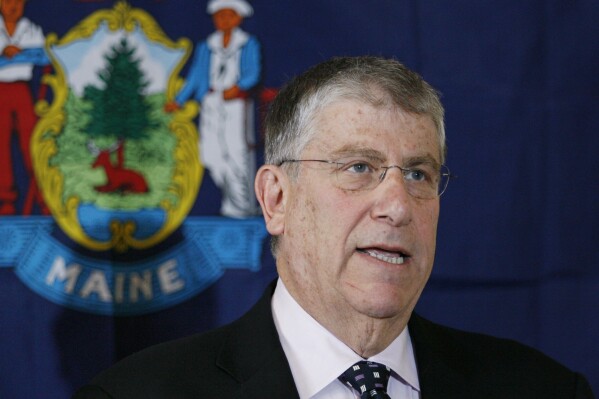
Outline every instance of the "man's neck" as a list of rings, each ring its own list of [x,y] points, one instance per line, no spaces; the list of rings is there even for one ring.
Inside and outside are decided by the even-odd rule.
[[[355,315],[340,317],[332,316],[334,317],[324,317],[312,316],[339,339],[352,349],[357,354],[366,359],[371,357],[381,352],[390,345],[392,341],[396,339],[406,326],[408,318],[394,318],[378,319],[362,315]],[[333,309],[330,313],[334,314]]]
[[[351,365],[362,359],[359,355],[317,321],[303,309],[291,295],[281,280],[277,284],[271,303],[273,317],[280,341],[288,361],[301,397],[311,397],[318,392],[322,393],[319,397],[339,397],[333,393],[345,390],[344,385],[334,388],[336,378]],[[417,370],[409,332],[404,328],[400,335],[383,350],[368,359],[383,364],[394,370],[403,380],[399,385],[409,385],[419,391],[419,384]],[[322,359],[322,362],[315,362],[315,359]]]
[[[366,359],[379,353],[389,346],[392,341],[396,339],[408,323],[410,313],[387,318],[374,318],[357,312],[351,308],[349,304],[313,303],[304,300],[303,295],[298,295],[293,285],[285,282],[289,293],[302,308],[320,324],[329,331],[361,357]]]

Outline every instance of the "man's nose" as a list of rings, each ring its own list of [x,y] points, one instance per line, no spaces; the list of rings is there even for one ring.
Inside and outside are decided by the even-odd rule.
[[[377,220],[381,220],[394,226],[399,226],[409,224],[412,218],[412,209],[413,199],[407,190],[402,170],[396,166],[388,168],[383,179],[374,190],[373,195],[375,195],[375,202],[371,210],[371,217]]]

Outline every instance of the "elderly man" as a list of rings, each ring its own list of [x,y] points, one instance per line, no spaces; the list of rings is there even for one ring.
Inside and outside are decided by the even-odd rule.
[[[212,332],[150,348],[125,360],[96,378],[93,384],[81,390],[77,398],[363,398],[592,398],[587,380],[536,351],[513,342],[446,328],[423,319],[412,312],[433,267],[440,194],[446,189],[450,171],[443,165],[445,149],[443,108],[435,91],[420,77],[395,61],[372,57],[332,59],[313,68],[293,80],[277,97],[267,118],[266,163],[256,175],[255,188],[272,241],[279,277],[253,309],[238,321]]]

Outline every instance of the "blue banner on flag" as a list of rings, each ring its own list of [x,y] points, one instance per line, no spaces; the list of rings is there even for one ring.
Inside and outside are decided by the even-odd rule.
[[[26,285],[42,296],[58,304],[79,310],[100,314],[122,316],[148,313],[174,305],[199,293],[220,278],[226,269],[259,270],[263,239],[267,235],[262,218],[237,220],[217,217],[207,218],[189,217],[182,227],[182,242],[143,261],[123,262],[96,259],[78,253],[62,243],[51,234],[53,219],[36,217],[29,219],[12,219],[9,236],[5,228],[0,229],[0,237],[5,236],[6,249],[0,259],[2,266],[15,265],[17,274]]]

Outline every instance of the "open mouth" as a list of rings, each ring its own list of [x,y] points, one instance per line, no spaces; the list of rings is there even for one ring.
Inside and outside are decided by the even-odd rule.
[[[378,248],[357,248],[358,252],[365,254],[382,261],[388,263],[396,265],[403,264],[408,257],[410,256],[402,252],[397,252],[389,251]]]

